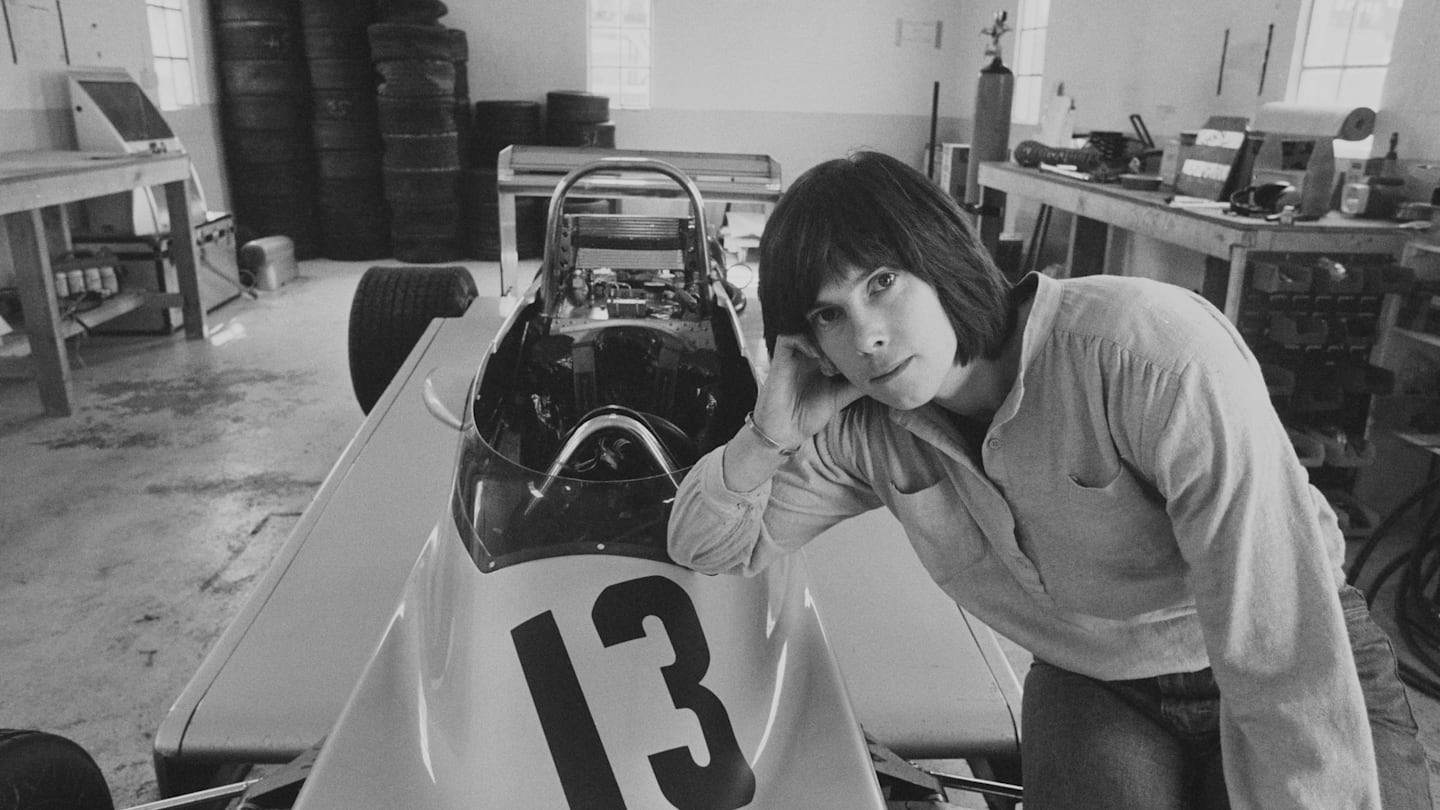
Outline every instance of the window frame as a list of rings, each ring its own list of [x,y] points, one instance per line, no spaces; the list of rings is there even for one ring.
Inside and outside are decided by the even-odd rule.
[[[1014,79],[1011,112],[1011,124],[1034,126],[1041,124],[1044,111],[1044,79],[1045,45],[1048,33],[1048,22],[1051,0],[1020,0],[1016,15],[1015,38],[1015,58],[1010,66]]]
[[[1297,27],[1295,53],[1286,93],[1286,101],[1310,104],[1338,104],[1379,108],[1384,82],[1393,58],[1394,33],[1392,30],[1388,49],[1383,60],[1351,59],[1350,52],[1357,26],[1357,20],[1369,4],[1393,5],[1397,23],[1405,0],[1330,0],[1306,0],[1303,4]],[[1342,49],[1345,53],[1337,60],[1329,60],[1310,51],[1317,13],[1336,5],[1350,4],[1350,19]],[[1354,71],[1372,71],[1378,73],[1374,97],[1345,99],[1341,94],[1346,75]],[[1321,98],[1301,94],[1307,74],[1314,75],[1322,71],[1336,71],[1335,92]]]
[[[195,54],[191,35],[188,0],[145,0],[147,30],[150,41],[152,69],[156,77],[157,106],[163,111],[186,109],[199,105],[195,68]],[[159,29],[163,29],[164,37],[157,36]]]
[[[649,110],[653,103],[654,77],[654,0],[586,0],[586,49],[587,91],[608,97],[611,109]],[[635,44],[637,32],[643,43],[643,55],[629,59],[622,53],[626,44]],[[643,90],[627,91],[626,72],[644,77]],[[643,23],[627,19],[630,11],[643,6]],[[596,23],[607,11],[612,12],[614,24]],[[598,62],[604,54],[612,51],[618,55],[615,61]],[[603,37],[614,37],[614,48],[602,48]],[[597,75],[614,74],[613,81],[597,83]],[[629,87],[640,87],[633,82]]]

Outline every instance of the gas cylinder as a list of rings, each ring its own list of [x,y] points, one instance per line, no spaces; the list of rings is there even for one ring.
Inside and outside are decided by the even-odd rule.
[[[991,43],[985,51],[990,60],[981,70],[978,80],[967,176],[965,201],[968,206],[977,206],[980,201],[978,178],[979,162],[984,161],[1002,161],[1007,159],[1014,77],[1012,71],[1004,65],[999,44],[1000,36],[1009,30],[1006,26],[1007,12],[1000,12],[995,15],[994,26],[981,32],[991,37]]]

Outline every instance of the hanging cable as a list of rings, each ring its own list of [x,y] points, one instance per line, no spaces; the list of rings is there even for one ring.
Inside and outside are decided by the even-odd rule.
[[[1408,510],[1427,496],[1440,490],[1440,475],[1427,481],[1406,497],[1380,522],[1372,532],[1365,545],[1352,563],[1347,579],[1347,583],[1353,585],[1357,584],[1359,576],[1369,557],[1380,542],[1400,520]]]
[[[1401,677],[1410,687],[1440,700],[1440,505],[1421,512],[1415,539],[1410,548],[1385,565],[1368,584],[1363,587],[1367,602],[1372,604],[1387,581],[1399,574],[1394,590],[1393,613],[1395,627],[1408,655],[1397,655]],[[1377,527],[1351,565],[1346,582],[1359,585],[1363,569],[1380,543],[1412,508],[1420,506],[1423,511],[1426,500],[1440,492],[1440,476],[1426,482],[1401,501]]]

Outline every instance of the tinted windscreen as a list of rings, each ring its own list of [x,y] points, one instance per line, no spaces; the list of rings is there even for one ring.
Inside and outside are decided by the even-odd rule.
[[[537,557],[577,553],[612,553],[666,560],[666,527],[678,477],[661,472],[643,447],[620,431],[605,435],[598,433],[578,449],[570,465],[557,475],[524,467],[499,454],[474,433],[467,434],[460,460],[453,506],[453,515],[474,561],[483,571]]]
[[[533,316],[533,305],[517,317],[483,365],[473,404],[474,426],[465,432],[452,499],[452,516],[477,565],[484,572],[525,560],[564,554],[620,554],[666,560],[666,525],[679,480],[704,453],[725,443],[738,429],[755,399],[755,378],[730,330],[714,330],[709,323],[587,322],[562,327]]]

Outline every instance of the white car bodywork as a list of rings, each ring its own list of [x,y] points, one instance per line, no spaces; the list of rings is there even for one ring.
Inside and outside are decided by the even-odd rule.
[[[885,806],[837,667],[830,656],[799,557],[754,578],[700,576],[663,563],[621,557],[571,556],[530,561],[492,574],[478,571],[455,536],[441,529],[427,542],[395,616],[300,794],[296,808],[417,807],[513,808],[518,807],[668,808],[811,807],[881,808]]]

